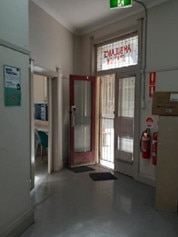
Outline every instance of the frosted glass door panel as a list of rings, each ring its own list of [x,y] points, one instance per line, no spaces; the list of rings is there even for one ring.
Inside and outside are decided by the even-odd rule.
[[[74,135],[74,151],[77,152],[84,152],[91,151],[91,82],[89,81],[75,81],[74,84],[74,95],[75,107],[76,107],[75,112],[75,116]]]

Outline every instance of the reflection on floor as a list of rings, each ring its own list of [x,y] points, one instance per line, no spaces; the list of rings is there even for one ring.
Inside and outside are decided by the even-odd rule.
[[[45,194],[45,193],[40,191],[40,185],[43,185],[43,181],[44,183],[46,178],[48,175],[48,171],[47,173],[48,166],[47,157],[44,157],[42,160],[41,156],[36,156],[35,161],[35,187],[31,192],[32,206],[34,207],[36,206],[44,200],[46,195]]]
[[[35,186],[42,182],[46,176],[47,175],[47,171],[48,167],[47,157],[44,157],[43,159],[39,156],[37,156],[35,160]]]
[[[173,213],[159,212],[154,209],[154,188],[135,181],[131,178],[117,173],[115,173],[118,179],[109,181],[93,181],[89,176],[90,172],[74,173],[67,168],[59,172],[49,175],[45,175],[43,181],[40,182],[32,193],[32,201],[35,213],[35,224],[33,225],[20,236],[23,237],[152,237],[178,237],[178,215]],[[93,172],[104,171],[107,170],[96,166]]]

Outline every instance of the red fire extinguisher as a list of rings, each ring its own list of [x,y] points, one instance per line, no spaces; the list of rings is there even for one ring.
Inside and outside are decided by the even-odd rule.
[[[153,134],[152,145],[152,163],[153,165],[157,165],[157,146],[158,136],[158,132],[154,132]]]
[[[151,140],[150,129],[147,129],[143,131],[141,135],[141,140],[140,145],[141,151],[141,155],[143,159],[149,159],[150,157],[150,146]]]

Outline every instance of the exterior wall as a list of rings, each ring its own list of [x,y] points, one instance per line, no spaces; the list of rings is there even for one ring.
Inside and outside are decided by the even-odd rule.
[[[143,129],[145,129],[146,125],[145,119],[149,116],[153,117],[154,121],[153,128],[151,128],[151,134],[158,129],[158,116],[152,116],[151,107],[152,105],[152,98],[149,98],[148,89],[148,81],[150,72],[156,72],[156,90],[162,90],[166,91],[173,90],[175,91],[178,86],[177,76],[178,72],[178,68],[176,64],[177,60],[176,59],[178,53],[178,49],[175,46],[178,40],[178,31],[177,24],[178,18],[177,13],[178,7],[178,3],[176,0],[172,0],[171,3],[167,2],[155,7],[148,10],[148,16],[147,39],[146,37],[147,45],[147,54],[146,59],[147,63],[146,68],[145,103],[145,107],[140,109],[140,134]],[[82,52],[80,56],[77,60],[82,61],[82,68],[78,63],[78,68],[74,70],[81,74],[91,74],[91,50],[92,52],[91,43],[91,39],[96,40],[103,38],[108,39],[113,35],[118,36],[123,33],[124,29],[131,28],[138,24],[138,19],[145,15],[141,12],[140,14],[133,16],[98,30],[90,33],[83,36],[80,44],[82,48]],[[149,179],[155,181],[155,167],[152,165],[151,160],[152,159],[146,160],[139,158],[138,175]]]
[[[31,207],[30,192],[30,117],[29,94],[29,56],[18,52],[2,45],[0,47],[0,110],[0,158],[0,188],[1,192],[0,203],[0,236],[19,236],[19,234],[33,222],[33,212]],[[7,46],[10,44],[17,48],[29,49],[28,44],[28,0],[19,0],[15,1],[7,0],[1,0],[0,5],[0,43],[5,41]],[[3,65],[8,65],[20,68],[21,72],[21,106],[4,106],[4,86]]]
[[[29,11],[30,17],[29,16],[30,26],[30,42],[31,56],[34,60],[34,64],[55,71],[57,66],[59,67],[62,75],[62,91],[66,91],[63,94],[63,104],[62,113],[63,119],[62,124],[63,148],[63,159],[66,160],[68,159],[69,149],[69,133],[68,129],[69,123],[69,103],[68,105],[69,97],[68,89],[69,79],[69,74],[73,74],[74,56],[74,36],[71,32],[66,29],[35,4],[30,1]]]

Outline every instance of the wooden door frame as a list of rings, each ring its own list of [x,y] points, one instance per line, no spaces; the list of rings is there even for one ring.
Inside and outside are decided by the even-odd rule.
[[[31,189],[33,189],[35,185],[34,176],[35,178],[35,153],[34,128],[35,130],[34,123],[34,84],[33,79],[34,81],[34,75],[39,75],[44,76],[48,78],[49,90],[49,106],[48,117],[49,121],[48,140],[48,172],[50,175],[53,171],[57,171],[59,170],[63,167],[62,160],[62,85],[61,74],[59,69],[58,68],[56,72],[43,68],[44,67],[34,65],[34,61],[32,60],[31,59],[30,66],[30,101],[31,105],[30,107],[30,111],[31,117],[30,115],[31,122],[30,126],[31,134],[31,154],[30,171]],[[53,119],[52,102],[53,104],[52,91],[54,81],[58,82],[57,83],[57,91],[55,95],[55,99],[56,105],[55,109],[57,110],[56,113],[55,119]]]
[[[89,77],[95,78],[92,83],[92,89],[91,87],[92,92],[91,99],[92,99],[91,104],[92,110],[91,117],[91,121],[92,121],[92,117],[96,122],[96,77],[94,76],[76,75],[70,75],[70,79],[69,83],[70,87],[70,105],[69,103],[70,109],[69,107],[70,113],[70,153],[69,166],[72,167],[85,165],[83,163],[79,164],[74,164],[72,161],[72,159],[76,159],[74,158],[81,155],[81,154],[76,152],[76,154],[75,155],[74,148],[74,140],[73,142],[74,136],[74,129],[75,128],[71,129],[71,122],[72,124],[71,117],[71,106],[73,106],[74,98],[74,93],[72,92],[72,88],[74,88],[74,84],[73,83],[75,79],[72,80],[72,84],[71,81],[71,77],[76,78],[76,80],[87,81],[88,81]],[[94,156],[95,157],[95,159],[93,163],[91,161],[91,165],[92,164],[96,163],[96,159],[95,154],[96,156],[96,142],[95,135],[96,137],[95,131],[96,133],[96,127],[95,122],[92,122],[91,132],[91,142],[92,140],[91,147],[91,152],[87,152],[90,153],[91,153],[90,157]],[[83,157],[87,159],[88,156],[86,153],[86,157],[85,156]],[[84,78],[85,76],[85,80]]]

